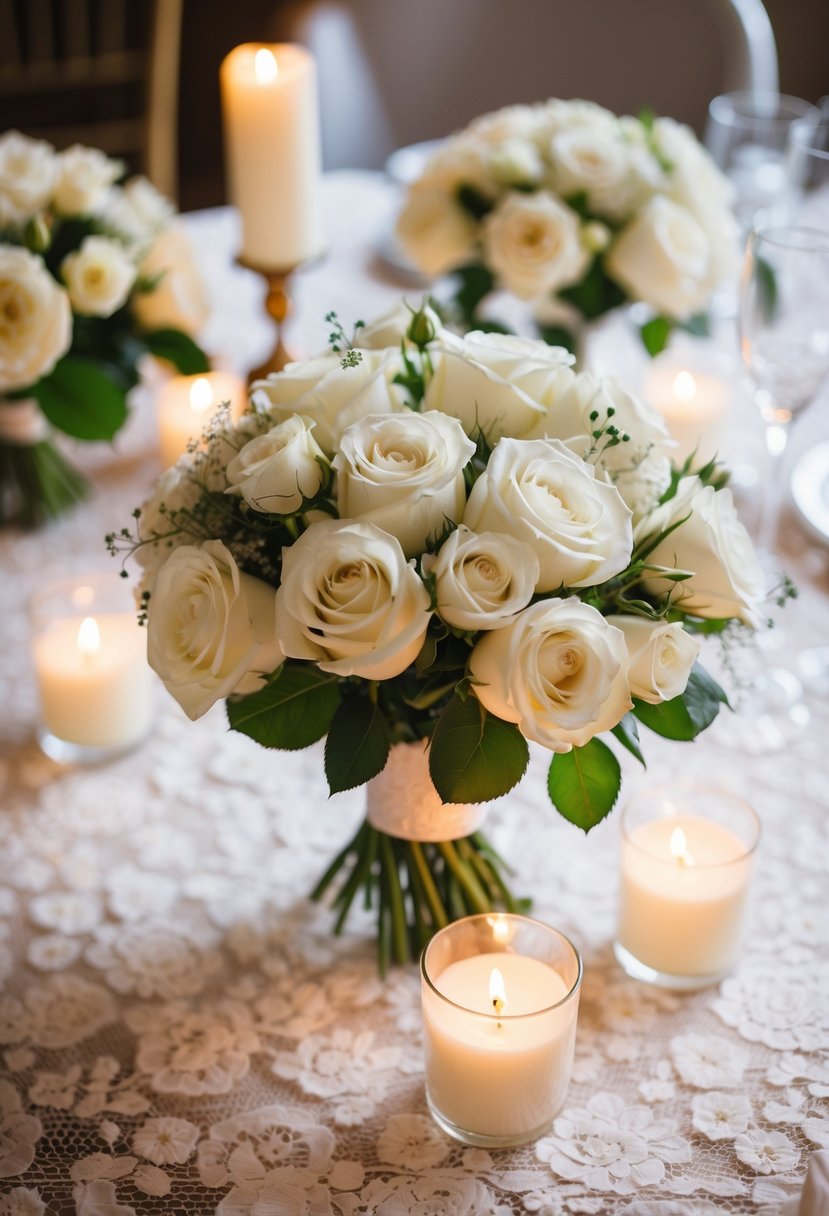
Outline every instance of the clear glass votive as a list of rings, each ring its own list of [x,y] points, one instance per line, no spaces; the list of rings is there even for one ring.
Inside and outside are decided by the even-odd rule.
[[[629,976],[661,987],[692,990],[718,982],[733,966],[739,954],[755,850],[760,836],[760,819],[745,801],[725,790],[691,783],[642,790],[625,808],[621,821],[620,886],[616,957]]]
[[[52,583],[34,595],[30,604],[33,658],[40,700],[40,720],[37,730],[40,746],[47,755],[61,763],[99,763],[131,750],[147,736],[153,719],[154,677],[146,658],[146,630],[138,626],[131,591],[115,571],[81,576]]]
[[[524,916],[492,913],[463,918],[438,932],[422,953],[421,969],[427,1100],[433,1118],[447,1134],[465,1143],[488,1148],[508,1147],[533,1141],[546,1131],[565,1101],[573,1064],[582,964],[578,951],[566,937],[552,927]]]

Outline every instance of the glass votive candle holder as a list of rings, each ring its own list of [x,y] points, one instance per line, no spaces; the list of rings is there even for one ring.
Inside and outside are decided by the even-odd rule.
[[[543,1134],[564,1104],[572,1070],[582,969],[581,956],[569,940],[556,929],[529,918],[511,914],[482,914],[460,920],[439,931],[422,953],[421,968],[427,1100],[433,1118],[447,1134],[465,1143],[490,1149],[527,1143]]]
[[[55,582],[35,594],[30,604],[33,656],[40,701],[39,744],[46,754],[60,763],[99,763],[136,747],[147,736],[153,719],[155,679],[146,658],[146,630],[138,626],[131,592],[115,571],[110,574],[91,574]]]
[[[642,790],[625,808],[621,822],[622,831],[618,927],[615,954],[622,967],[633,978],[674,989],[694,989],[718,982],[732,968],[739,954],[754,856],[760,833],[759,819],[747,802],[724,790],[691,783]]]

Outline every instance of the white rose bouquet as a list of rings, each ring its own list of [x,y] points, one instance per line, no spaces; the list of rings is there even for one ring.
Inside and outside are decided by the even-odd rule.
[[[272,749],[300,749],[326,736],[325,769],[331,793],[395,774],[401,827],[370,816],[321,880],[317,897],[344,871],[337,898],[340,927],[359,889],[377,910],[381,964],[413,956],[436,927],[468,911],[515,905],[500,862],[477,831],[455,828],[459,812],[509,792],[526,771],[530,739],[550,751],[549,794],[560,814],[587,831],[612,810],[622,775],[611,741],[640,759],[639,726],[678,741],[692,739],[713,721],[726,697],[697,661],[701,634],[722,630],[730,620],[755,628],[761,621],[764,586],[759,566],[717,467],[673,469],[660,417],[616,382],[573,372],[571,355],[542,341],[475,332],[461,339],[441,330],[433,312],[400,310],[347,339],[334,317],[333,352],[254,384],[251,411],[234,427],[220,419],[163,479],[130,528],[108,537],[110,548],[134,553],[143,570],[140,598],[151,664],[191,719],[225,697],[230,725]],[[403,813],[418,762],[437,795],[436,829],[423,833]]]
[[[514,106],[480,118],[445,142],[411,186],[396,229],[408,258],[429,278],[452,274],[457,280],[455,305],[460,325],[467,329],[484,320],[478,310],[492,290],[501,289],[532,303],[543,338],[572,349],[583,325],[627,301],[643,301],[655,314],[641,326],[642,340],[651,355],[663,349],[675,325],[704,333],[708,300],[717,285],[735,274],[738,262],[737,226],[731,209],[731,188],[689,129],[667,118],[617,116],[597,105],[582,101],[553,100],[533,106]]]
[[[205,293],[183,232],[175,226],[172,206],[142,177],[117,185],[123,166],[95,149],[76,146],[58,154],[49,144],[11,131],[0,137],[0,522],[42,523],[85,495],[86,484],[50,441],[53,430],[86,441],[111,440],[127,418],[127,394],[139,381],[138,361],[146,352],[169,361],[185,374],[207,370],[207,359],[192,338],[207,318]]]

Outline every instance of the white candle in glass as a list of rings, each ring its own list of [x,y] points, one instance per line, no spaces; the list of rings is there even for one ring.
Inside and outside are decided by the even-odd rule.
[[[674,463],[681,464],[697,449],[696,465],[705,464],[715,456],[722,455],[722,446],[730,399],[730,390],[726,381],[712,374],[695,369],[684,368],[671,361],[661,363],[655,360],[645,373],[643,394],[647,401],[661,413],[677,446],[671,451]]]
[[[190,441],[200,439],[203,430],[216,410],[224,403],[229,403],[231,417],[237,419],[247,406],[247,391],[243,379],[228,372],[212,371],[198,376],[175,376],[161,383],[157,398],[157,414],[161,460],[164,468],[170,468],[185,451]]]
[[[225,140],[231,197],[241,213],[243,232],[242,257],[258,269],[287,270],[318,254],[321,244],[318,214],[321,154],[315,64],[313,57],[300,46],[289,44],[262,45],[245,44],[232,50],[222,63],[220,74]]]
[[[468,918],[441,931],[424,953],[422,991],[428,1101],[433,1114],[445,1131],[467,1142],[492,1146],[522,1143],[541,1134],[564,1103],[572,1069],[581,971],[578,956],[568,941],[548,927],[519,917],[481,917]],[[521,931],[525,924],[540,941],[551,934],[552,952],[561,969],[544,958],[522,953]],[[452,950],[451,935],[466,939],[460,950]]]

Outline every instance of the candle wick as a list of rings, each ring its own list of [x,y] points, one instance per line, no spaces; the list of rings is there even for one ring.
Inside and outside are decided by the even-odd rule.
[[[505,1002],[499,997],[495,997],[492,1001],[493,1006],[496,1013],[500,1014],[504,1007]]]

